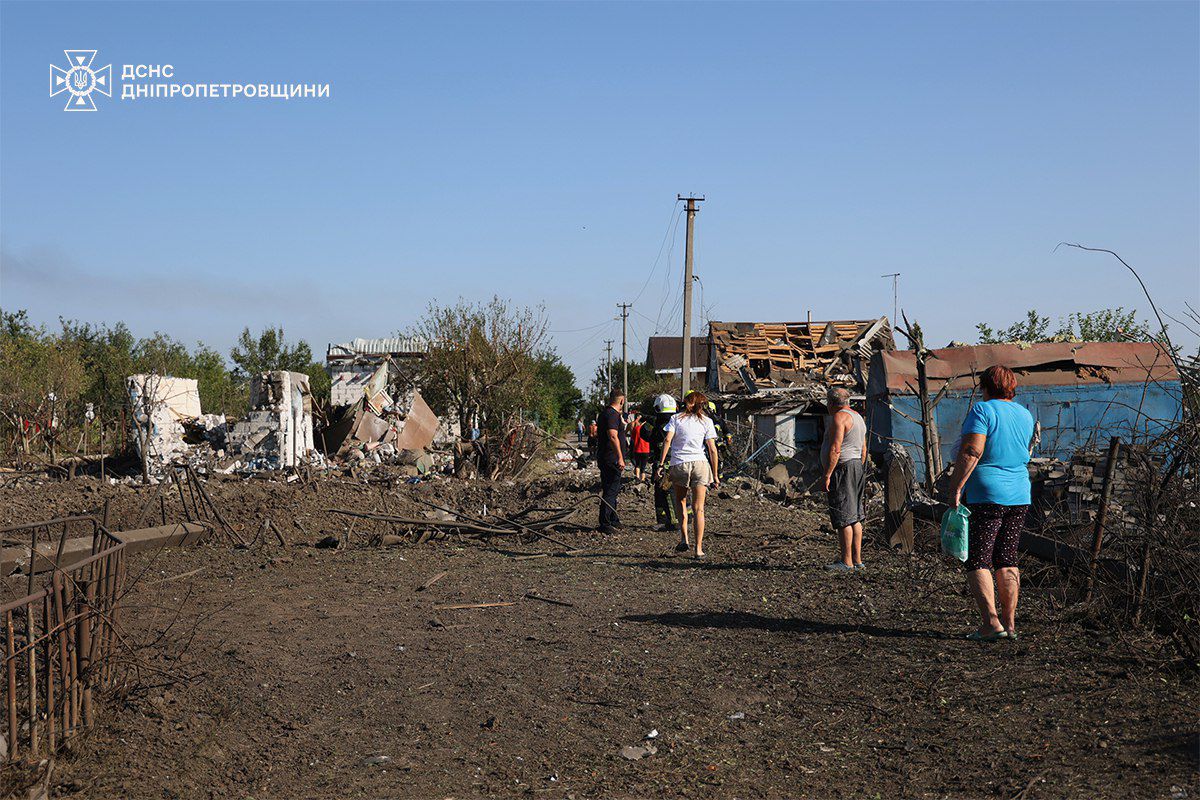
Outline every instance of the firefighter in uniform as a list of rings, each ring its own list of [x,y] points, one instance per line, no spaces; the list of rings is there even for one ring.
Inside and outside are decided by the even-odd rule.
[[[728,454],[732,441],[732,435],[727,422],[713,401],[709,401],[708,406],[709,415],[713,421],[715,430],[717,434],[716,444],[719,456],[719,463],[723,466],[729,465]]]
[[[654,404],[655,413],[651,429],[647,438],[651,447],[650,462],[653,466],[652,480],[654,488],[654,497],[656,524],[655,530],[664,531],[677,531],[678,527],[671,490],[662,488],[663,472],[668,468],[660,466],[666,434],[665,427],[677,411],[677,404],[675,398],[667,393],[655,397]]]

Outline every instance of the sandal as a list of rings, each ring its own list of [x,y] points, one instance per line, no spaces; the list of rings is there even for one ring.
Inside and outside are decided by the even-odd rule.
[[[983,634],[977,631],[971,633],[966,636],[966,640],[982,642],[995,642],[1009,637],[1008,631],[1001,631],[988,634]]]

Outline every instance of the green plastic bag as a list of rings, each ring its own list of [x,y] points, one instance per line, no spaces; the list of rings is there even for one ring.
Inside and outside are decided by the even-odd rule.
[[[970,514],[969,509],[964,505],[950,508],[944,515],[941,524],[941,546],[943,552],[965,563],[968,556],[968,522]]]

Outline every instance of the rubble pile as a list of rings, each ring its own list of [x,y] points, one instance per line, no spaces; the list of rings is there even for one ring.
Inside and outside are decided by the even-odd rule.
[[[458,422],[439,419],[413,381],[411,365],[401,366],[396,361],[419,357],[418,344],[404,340],[359,340],[330,349],[329,367],[338,387],[328,413],[315,413],[310,377],[303,373],[279,370],[252,375],[248,412],[238,420],[201,412],[197,380],[150,374],[130,376],[127,381],[132,415],[133,440],[148,453],[150,479],[161,479],[169,466],[187,464],[202,473],[243,474],[288,470],[343,469],[353,476],[363,476],[382,464],[397,468],[382,476],[421,480],[442,473],[471,477],[532,479],[578,469],[586,459],[581,449],[558,440],[534,424],[516,422],[502,434],[475,435],[469,442],[461,439]]]
[[[254,469],[280,469],[297,467],[311,460],[315,451],[310,383],[307,374],[276,370],[254,376],[251,381],[250,408],[246,418],[236,423],[228,436],[229,454],[243,459],[244,465]]]
[[[1108,454],[1092,448],[1078,450],[1068,461],[1046,457],[1032,457],[1029,467],[1035,495],[1039,500],[1037,506],[1045,519],[1054,517],[1071,524],[1092,524],[1098,512],[1108,460]],[[1135,486],[1131,473],[1130,454],[1135,451],[1132,445],[1126,445],[1121,449],[1113,475],[1111,493],[1107,505],[1107,518],[1110,522],[1121,521],[1127,523],[1138,523]]]

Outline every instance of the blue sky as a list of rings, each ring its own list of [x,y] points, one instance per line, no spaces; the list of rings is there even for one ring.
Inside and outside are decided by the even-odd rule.
[[[578,373],[591,373],[608,338],[621,338],[615,303],[634,300],[630,349],[639,359],[653,330],[678,334],[683,245],[676,193],[706,194],[697,223],[696,271],[703,283],[703,318],[733,320],[873,317],[891,312],[890,272],[901,272],[900,304],[935,343],[974,339],[976,321],[1008,324],[1032,306],[1053,317],[1120,305],[1146,308],[1131,277],[1111,258],[1053,248],[1062,240],[1112,248],[1138,267],[1158,300],[1173,314],[1200,296],[1200,9],[1197,3],[746,4],[56,3],[1,2],[0,12],[0,304],[51,324],[59,317],[126,323],[141,336],[157,330],[227,349],[242,327],[279,323],[323,353],[325,343],[404,330],[434,301],[501,296],[547,309],[557,348]],[[97,113],[63,113],[63,98],[47,96],[48,64],[63,64],[65,48],[99,49],[96,65],[174,64],[176,82],[330,83],[329,100],[97,100]]]

